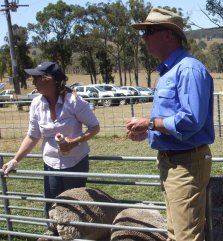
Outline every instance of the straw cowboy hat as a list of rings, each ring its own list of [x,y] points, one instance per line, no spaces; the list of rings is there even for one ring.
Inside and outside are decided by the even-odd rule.
[[[141,23],[133,24],[132,27],[138,30],[143,30],[147,28],[159,26],[165,28],[173,30],[176,34],[177,34],[186,42],[187,42],[186,37],[183,31],[183,21],[182,17],[170,11],[164,9],[158,8],[153,8],[149,13],[145,21]]]

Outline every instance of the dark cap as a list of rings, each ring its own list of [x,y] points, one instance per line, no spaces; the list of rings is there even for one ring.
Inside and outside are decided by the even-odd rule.
[[[35,68],[33,69],[24,69],[24,71],[28,74],[32,76],[41,76],[47,74],[51,75],[56,81],[66,81],[67,79],[66,75],[65,74],[62,70],[56,63],[52,62],[44,62],[40,64]]]

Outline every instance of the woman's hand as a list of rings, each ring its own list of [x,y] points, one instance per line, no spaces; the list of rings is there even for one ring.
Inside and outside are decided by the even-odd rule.
[[[14,170],[15,170],[18,164],[17,160],[13,159],[3,165],[2,169],[4,174],[7,175]]]
[[[74,139],[73,139],[66,137],[65,136],[64,142],[58,145],[61,152],[65,153],[70,151],[75,147],[81,144],[80,143],[79,141],[80,139],[79,137]]]

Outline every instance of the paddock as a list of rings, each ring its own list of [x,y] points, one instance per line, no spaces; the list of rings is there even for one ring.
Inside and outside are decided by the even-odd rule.
[[[156,188],[158,193],[160,190],[159,175],[113,173],[83,173],[49,172],[30,169],[23,170],[18,168],[13,174],[7,177],[1,176],[1,193],[0,218],[1,222],[0,233],[1,240],[5,240],[12,241],[14,237],[25,238],[20,240],[35,240],[35,238],[44,237],[42,234],[47,222],[53,223],[54,220],[43,218],[43,206],[44,202],[63,203],[69,203],[85,205],[93,205],[114,207],[122,209],[125,208],[133,208],[159,210],[165,218],[165,205],[163,201],[149,200],[137,200],[137,193],[133,193],[130,189],[130,187],[145,189],[148,193],[151,188]],[[104,186],[115,186],[115,188],[121,188],[127,192],[132,192],[132,196],[131,200],[127,200],[121,199],[114,203],[98,202],[92,202],[90,203],[85,201],[81,202],[61,199],[49,199],[43,198],[41,191],[33,193],[30,187],[38,185],[42,186],[43,175],[58,175],[78,177],[87,177],[87,185],[90,187],[95,185]],[[207,211],[206,240],[211,241],[220,240],[223,235],[223,227],[222,223],[223,211],[223,197],[222,192],[223,177],[211,177],[210,183],[207,192]],[[104,161],[108,162],[113,161],[121,161],[128,162],[129,167],[133,161],[139,163],[144,162],[155,162],[156,157],[117,156],[90,156],[90,163]],[[141,227],[121,226],[115,226],[110,224],[96,223],[70,222],[69,225],[75,225],[92,226],[96,228],[121,229],[137,230],[145,232],[156,232],[165,233],[166,229],[158,229]],[[14,153],[0,153],[1,166],[5,159],[12,157]],[[219,157],[213,157],[213,165],[223,162],[223,158]],[[13,182],[17,182],[21,183],[20,190],[13,190]],[[38,154],[31,154],[26,158],[42,159],[42,156]],[[54,237],[50,240],[63,240],[59,237]],[[107,194],[112,196],[112,192]],[[83,239],[74,239],[79,240],[86,241]],[[3,170],[0,169],[1,175]]]

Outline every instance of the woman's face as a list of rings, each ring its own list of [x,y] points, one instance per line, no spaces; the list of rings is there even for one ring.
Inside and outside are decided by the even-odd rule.
[[[50,92],[52,91],[52,87],[55,86],[55,82],[51,76],[48,76],[45,75],[41,76],[33,76],[33,83],[35,86],[38,92],[44,95],[45,95]]]

